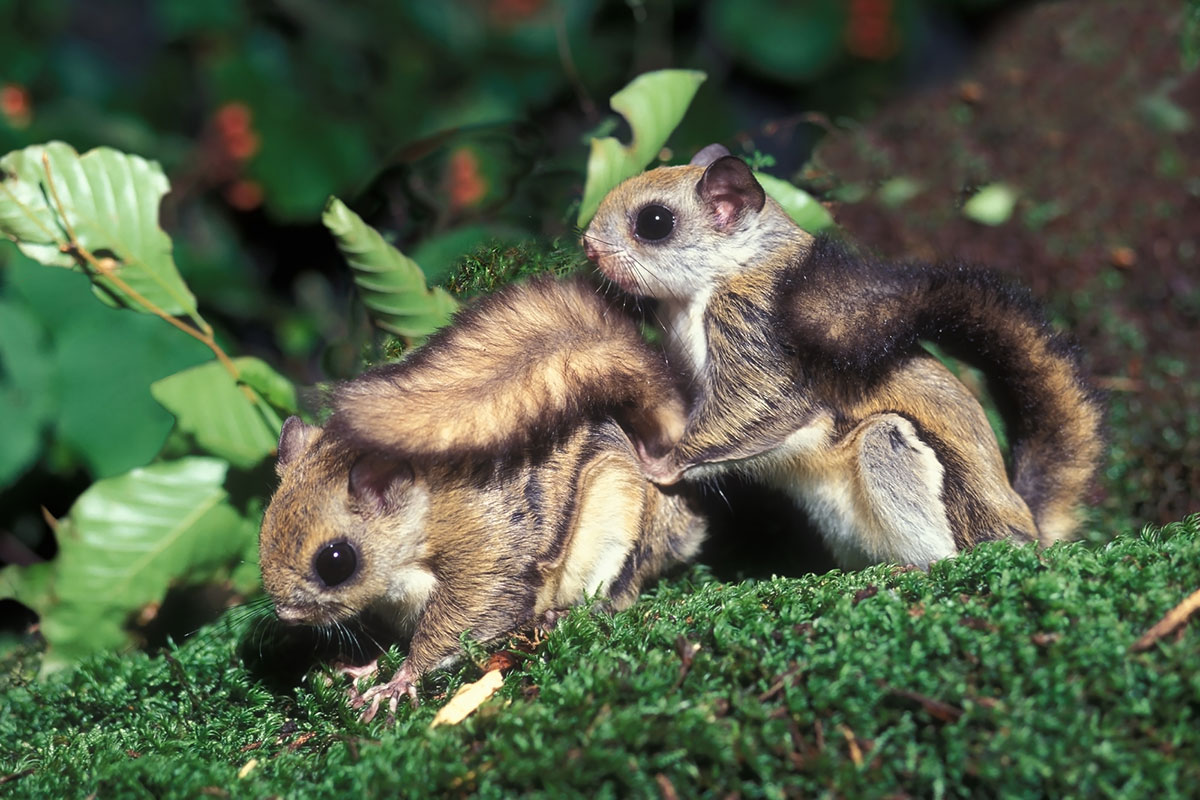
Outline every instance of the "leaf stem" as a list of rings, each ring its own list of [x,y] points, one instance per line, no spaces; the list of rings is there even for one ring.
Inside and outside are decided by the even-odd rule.
[[[88,267],[101,277],[105,278],[135,303],[179,330],[205,344],[236,381],[240,379],[239,369],[216,341],[212,327],[196,313],[191,314],[195,327],[170,314],[136,290],[116,274],[117,262],[110,258],[99,259],[80,243],[68,218],[53,178],[48,154],[43,151],[42,160],[48,187],[63,225],[68,241],[60,246],[61,251],[70,255],[84,267]]]

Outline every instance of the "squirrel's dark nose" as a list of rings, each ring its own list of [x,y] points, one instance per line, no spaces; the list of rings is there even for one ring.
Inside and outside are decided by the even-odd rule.
[[[589,237],[585,234],[581,239],[581,243],[584,251],[585,256],[589,261],[596,262],[598,255],[598,253]]]

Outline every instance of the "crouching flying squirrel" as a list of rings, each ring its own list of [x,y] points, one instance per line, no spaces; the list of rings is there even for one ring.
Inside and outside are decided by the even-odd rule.
[[[636,452],[660,452],[683,431],[683,401],[660,354],[645,346],[633,321],[612,308],[586,282],[540,280],[509,288],[470,307],[411,356],[339,386],[333,414],[323,428],[292,417],[284,423],[278,449],[279,485],[264,516],[259,540],[263,582],[283,622],[333,627],[368,611],[410,643],[406,659],[391,680],[354,697],[369,720],[385,700],[393,713],[400,698],[416,699],[416,682],[427,671],[457,661],[463,632],[482,642],[502,636],[549,613],[597,596],[618,609],[631,605],[645,582],[695,554],[707,529],[688,492],[656,487],[644,477]],[[347,673],[373,673],[373,664]]]

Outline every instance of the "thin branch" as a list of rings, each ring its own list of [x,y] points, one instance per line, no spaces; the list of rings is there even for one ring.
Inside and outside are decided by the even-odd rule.
[[[1184,624],[1191,615],[1200,609],[1200,589],[1198,589],[1173,608],[1157,623],[1153,626],[1131,646],[1131,652],[1140,652],[1150,648],[1156,642]]]

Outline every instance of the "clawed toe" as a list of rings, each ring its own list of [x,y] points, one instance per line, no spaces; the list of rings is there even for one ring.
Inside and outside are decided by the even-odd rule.
[[[363,723],[372,721],[386,700],[388,711],[387,719],[390,725],[395,722],[395,715],[401,698],[407,697],[414,708],[419,704],[416,683],[403,666],[386,684],[379,684],[360,693],[355,686],[349,691],[350,707],[356,709],[365,708],[360,715],[360,719]]]
[[[334,665],[334,674],[349,676],[352,682],[355,683],[361,678],[371,676],[378,672],[378,662],[377,659],[365,665],[359,666],[338,663]]]

